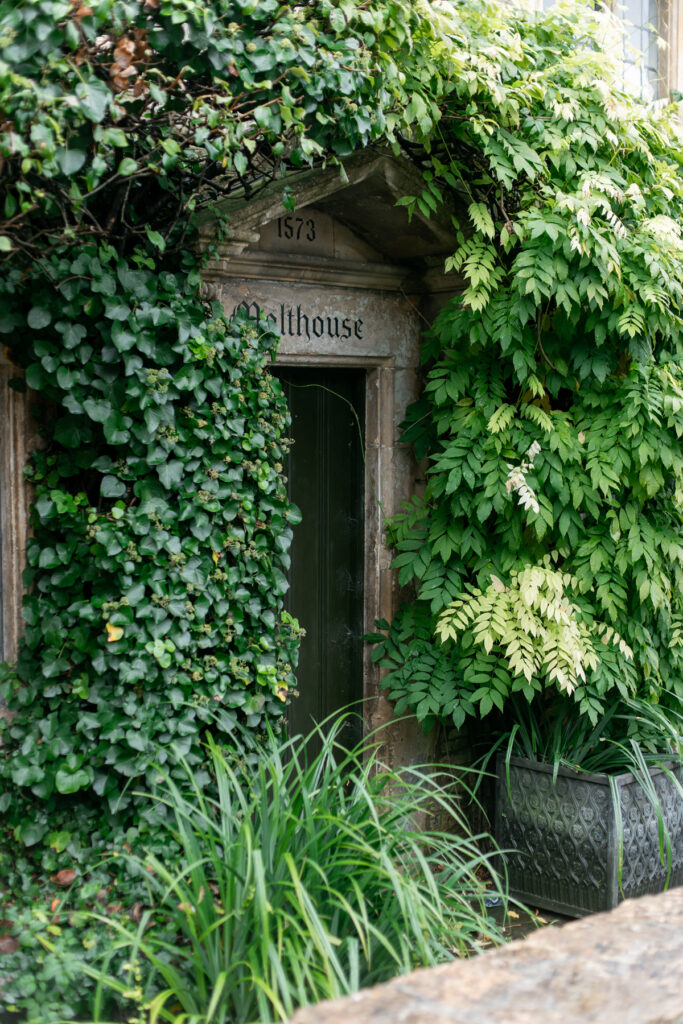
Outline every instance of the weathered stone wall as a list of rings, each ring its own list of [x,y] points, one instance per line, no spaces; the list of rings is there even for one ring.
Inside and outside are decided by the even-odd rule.
[[[683,1024],[683,887],[662,894],[624,902],[616,910],[575,921],[561,927],[544,927],[527,938],[472,959],[414,972],[345,999],[327,1002],[297,1011],[291,1024],[498,1024]]]
[[[28,518],[30,490],[24,478],[24,469],[30,452],[39,442],[30,412],[29,397],[10,388],[9,381],[22,376],[22,371],[10,362],[0,349],[0,660],[12,661],[16,658],[18,643],[23,631],[23,622],[21,616],[22,582],[27,538],[29,533]]]

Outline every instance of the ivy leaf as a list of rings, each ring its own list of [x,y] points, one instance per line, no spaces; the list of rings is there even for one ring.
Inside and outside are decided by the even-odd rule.
[[[83,403],[83,409],[94,422],[100,423],[104,423],[111,412],[111,405],[106,399],[96,398],[87,398]]]
[[[105,316],[109,319],[116,321],[126,321],[130,315],[131,311],[130,306],[119,298],[114,298],[105,300]]]
[[[329,19],[332,29],[337,33],[343,32],[346,25],[346,20],[343,11],[338,8],[333,8],[329,14]]]
[[[34,390],[40,390],[43,384],[44,378],[44,374],[42,366],[38,363],[34,363],[27,367],[25,375],[26,383],[28,387]]]
[[[145,597],[145,584],[141,582],[136,584],[126,592],[126,596],[131,607],[135,607],[143,602]]]
[[[41,766],[34,764],[21,764],[12,771],[12,779],[15,784],[19,786],[26,786],[31,785],[39,781],[43,778],[45,773]]]
[[[135,345],[137,339],[135,334],[130,331],[124,329],[120,322],[115,322],[112,327],[112,340],[118,351],[123,352],[130,351]]]
[[[105,624],[107,636],[107,643],[115,643],[121,640],[124,635],[124,629],[120,626],[114,625],[108,621]]]
[[[105,437],[109,444],[123,444],[128,440],[130,435],[126,425],[127,418],[119,413],[113,412],[104,420],[103,427]]]
[[[83,166],[87,158],[87,154],[84,150],[60,148],[55,152],[55,159],[62,173],[67,176],[77,173]]]
[[[102,479],[100,491],[103,498],[119,498],[126,494],[126,486],[124,482],[113,476],[109,475]]]
[[[29,312],[27,319],[29,327],[35,330],[40,330],[48,326],[52,320],[52,316],[49,310],[41,306],[34,306]]]
[[[184,468],[183,462],[179,460],[170,460],[159,467],[158,471],[160,480],[164,487],[171,489],[178,485],[182,479]]]
[[[94,122],[102,122],[113,98],[110,90],[106,84],[96,79],[92,79],[87,82],[80,82],[75,89],[75,94],[81,102],[81,108],[89,119]]]
[[[55,326],[62,334],[64,346],[68,349],[75,349],[87,335],[87,329],[81,324],[65,321],[59,321]]]
[[[138,170],[138,162],[130,157],[124,157],[118,165],[117,172],[118,174],[124,176],[128,176]]]
[[[117,267],[117,276],[121,284],[126,291],[138,296],[143,289],[145,289],[152,276],[148,273],[140,270],[135,270],[123,263],[119,263]]]
[[[63,794],[70,794],[86,788],[90,785],[91,779],[90,772],[86,769],[82,768],[72,772],[65,769],[61,769],[57,771],[55,779],[55,784],[58,791]]]
[[[122,129],[118,128],[109,127],[103,129],[101,128],[95,129],[95,138],[100,142],[120,148],[124,148],[128,143],[128,137]]]
[[[84,422],[80,422],[72,416],[59,418],[55,426],[55,439],[67,448],[76,449],[91,442],[92,438],[92,432],[89,426]]]
[[[16,830],[17,837],[22,841],[25,846],[33,846],[40,842],[48,830],[49,826],[47,823],[44,824],[24,819],[20,824]]]
[[[166,511],[168,507],[168,495],[157,480],[147,477],[135,483],[133,490],[135,494],[139,499],[141,512],[146,516],[150,516],[156,513],[162,513]]]
[[[38,564],[40,568],[49,569],[55,568],[61,565],[62,561],[55,548],[49,547],[44,547],[40,552]]]
[[[162,235],[158,231],[154,230],[147,226],[146,226],[145,230],[149,240],[153,246],[163,252],[166,247],[166,242]]]

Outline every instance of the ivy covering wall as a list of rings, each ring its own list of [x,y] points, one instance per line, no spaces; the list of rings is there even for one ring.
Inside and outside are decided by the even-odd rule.
[[[30,469],[37,491],[28,572],[27,633],[18,664],[5,670],[4,693],[22,712],[6,730],[15,753],[2,769],[14,785],[2,798],[6,809],[21,791],[40,800],[86,789],[119,801],[126,780],[144,776],[154,740],[174,738],[189,753],[207,700],[228,729],[239,711],[254,725],[280,711],[291,688],[296,628],[281,615],[290,525],[281,474],[286,412],[265,368],[277,342],[261,325],[231,325],[203,301],[192,218],[225,195],[251,196],[290,167],[322,158],[337,159],[375,140],[394,145],[424,169],[425,193],[403,201],[437,217],[446,198],[465,211],[460,244],[447,266],[465,280],[463,298],[443,311],[424,349],[430,379],[405,436],[431,458],[428,492],[391,525],[401,583],[414,582],[418,601],[402,611],[380,649],[392,695],[426,721],[450,715],[456,724],[551,683],[595,718],[607,690],[676,691],[679,669],[681,385],[678,364],[681,265],[679,148],[675,124],[619,92],[619,62],[608,58],[615,32],[607,14],[560,5],[544,18],[495,5],[217,3],[206,5],[155,0],[92,4],[28,0],[0,6],[4,60],[0,80],[5,115],[0,140],[5,217],[0,235],[3,272],[0,323],[28,386],[42,395],[45,446]],[[520,622],[524,604],[537,614],[535,642]]]
[[[2,694],[17,714],[4,727],[6,750],[0,769],[5,782],[0,805],[23,842],[33,846],[49,831],[50,807],[77,791],[122,814],[136,785],[153,783],[151,761],[181,756],[198,765],[203,759],[199,741],[208,720],[227,736],[237,720],[257,729],[281,716],[294,683],[298,628],[283,611],[292,524],[296,521],[282,477],[288,419],[279,384],[266,372],[278,343],[269,323],[228,322],[220,308],[204,301],[194,217],[226,195],[248,197],[274,178],[317,158],[334,159],[409,124],[407,85],[425,90],[414,73],[408,81],[413,35],[431,32],[421,10],[408,4],[317,4],[287,7],[274,2],[205,4],[159,0],[81,4],[53,0],[0,4],[1,175],[5,210],[0,232],[0,327],[12,358],[25,370],[25,385],[37,394],[43,445],[28,470],[35,492],[26,577],[26,633],[17,664],[3,669]]]
[[[28,469],[35,493],[27,573],[26,634],[17,664],[3,667],[1,692],[16,714],[2,725],[2,866],[15,891],[36,899],[39,911],[22,910],[27,936],[54,928],[48,911],[61,871],[87,873],[84,901],[109,890],[92,864],[92,850],[141,840],[133,791],[155,783],[151,761],[186,756],[202,780],[198,741],[207,720],[224,741],[238,718],[257,729],[281,715],[293,685],[298,630],[282,611],[291,527],[296,519],[281,478],[288,422],[279,387],[266,370],[278,343],[267,323],[232,322],[203,298],[195,218],[227,196],[248,200],[276,179],[288,205],[287,170],[337,161],[370,145],[390,146],[424,171],[425,191],[403,202],[439,219],[461,210],[459,246],[446,265],[463,284],[462,296],[443,311],[425,341],[425,395],[411,411],[405,437],[428,462],[428,488],[389,526],[399,577],[410,599],[377,639],[389,694],[424,722],[462,722],[506,709],[510,699],[557,695],[594,721],[614,698],[634,693],[665,704],[681,695],[683,428],[681,317],[683,278],[681,140],[673,112],[654,113],[623,93],[611,14],[561,2],[544,15],[493,2],[325,0],[280,5],[274,0],[0,0],[0,328],[3,342],[38,398],[43,446]],[[33,969],[0,998],[44,1006],[54,978],[27,938]],[[81,957],[90,939],[67,937]]]
[[[145,898],[144,882],[117,857],[129,850],[170,854],[148,809],[133,794],[154,787],[159,771],[176,772],[183,757],[201,786],[209,783],[202,740],[207,727],[228,746],[235,723],[257,732],[280,721],[293,687],[299,629],[283,610],[291,533],[298,514],[288,502],[283,474],[288,418],[279,383],[267,373],[279,343],[268,322],[231,321],[204,297],[200,270],[212,252],[198,249],[197,218],[227,197],[247,200],[278,178],[287,204],[286,171],[339,159],[365,146],[428,130],[438,113],[428,59],[432,29],[427,5],[373,0],[282,5],[274,0],[0,0],[0,339],[32,394],[43,443],[27,470],[34,492],[27,571],[26,629],[17,664],[0,667],[0,695],[10,704],[11,716],[0,718],[0,810],[3,816],[0,871],[5,886],[3,916],[22,938],[4,938],[2,1005],[20,1006],[36,1019],[68,1017],[82,1011],[80,962],[99,956],[104,938],[79,911],[104,906],[126,916]],[[54,916],[63,894],[74,882],[68,922]],[[58,965],[45,948],[56,941],[60,949]],[[230,228],[216,217],[217,237]]]
[[[1,4],[4,208],[0,323],[28,386],[42,396],[44,447],[29,470],[37,490],[28,568],[27,632],[17,666],[6,668],[2,692],[21,712],[8,727],[3,807],[84,790],[120,803],[128,780],[145,776],[155,741],[173,742],[190,757],[208,704],[228,731],[240,712],[253,726],[281,711],[292,686],[297,627],[281,614],[291,521],[280,475],[287,422],[278,387],[264,369],[277,344],[264,325],[232,324],[203,301],[193,224],[197,211],[228,195],[248,197],[292,166],[340,157],[376,140],[408,154],[425,173],[425,192],[403,202],[440,217],[445,198],[468,213],[448,268],[464,279],[464,293],[439,316],[424,349],[429,381],[404,435],[430,460],[428,491],[390,525],[401,583],[414,583],[417,600],[401,612],[378,650],[392,695],[426,722],[449,715],[455,723],[551,685],[595,719],[609,690],[644,693],[654,699],[680,688],[680,432],[681,189],[677,129],[668,113],[654,114],[622,92],[609,14],[561,4],[545,17],[491,5],[214,3],[144,0],[93,3],[26,0]],[[18,833],[35,842],[41,828],[22,810]]]

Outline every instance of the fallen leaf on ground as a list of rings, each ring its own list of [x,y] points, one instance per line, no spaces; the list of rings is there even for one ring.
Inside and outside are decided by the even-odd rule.
[[[61,886],[68,886],[72,884],[76,876],[76,872],[72,867],[67,869],[63,869],[59,871],[54,875],[50,877],[51,881]]]
[[[0,935],[0,954],[8,954],[13,953],[18,949],[19,945],[18,940],[14,937],[7,934]]]

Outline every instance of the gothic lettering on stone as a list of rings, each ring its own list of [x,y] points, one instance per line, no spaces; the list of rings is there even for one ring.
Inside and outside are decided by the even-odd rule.
[[[250,318],[259,319],[264,316],[278,327],[281,335],[285,337],[313,339],[331,338],[346,341],[353,339],[363,341],[363,319],[337,315],[316,315],[300,305],[292,306],[280,303],[277,313],[263,309],[257,302],[244,300],[233,308],[233,317],[240,311],[244,311]]]

